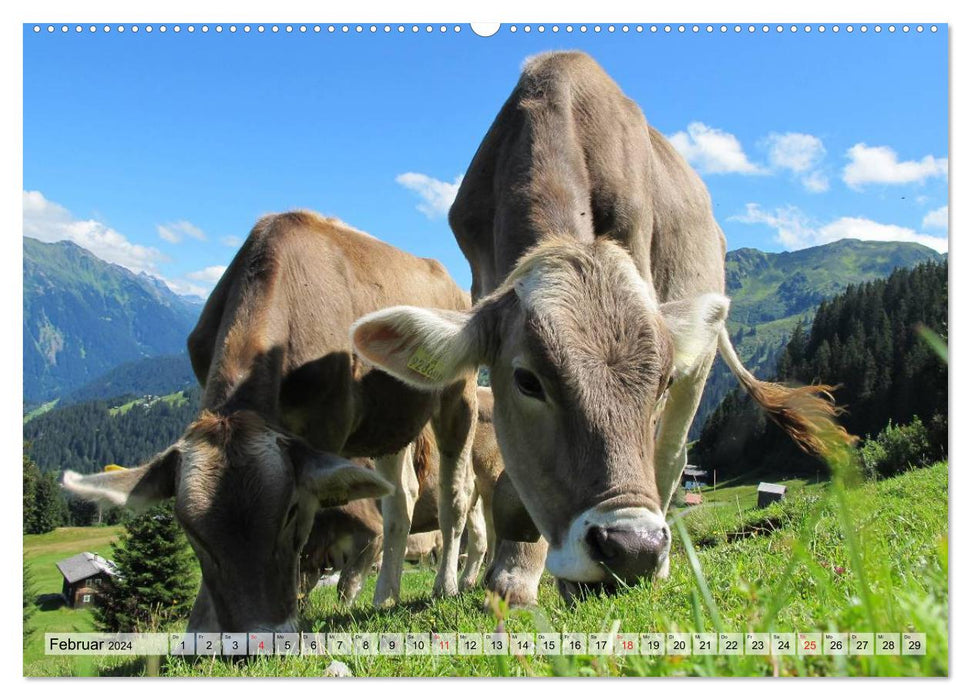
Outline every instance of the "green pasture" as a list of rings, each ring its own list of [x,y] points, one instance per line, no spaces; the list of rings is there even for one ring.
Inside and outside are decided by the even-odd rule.
[[[340,657],[356,676],[671,676],[923,676],[948,674],[948,468],[945,462],[891,479],[849,487],[792,481],[787,499],[764,509],[755,509],[755,484],[735,485],[705,493],[705,504],[673,514],[675,542],[669,579],[630,587],[611,597],[593,596],[570,608],[558,598],[552,579],[544,575],[536,610],[509,610],[499,602],[484,606],[485,594],[480,588],[451,599],[431,600],[432,570],[408,569],[403,580],[403,604],[380,611],[369,606],[374,576],[352,610],[339,609],[334,589],[316,589],[303,604],[301,624],[303,631],[342,632],[475,631],[539,632],[769,631],[925,632],[928,652],[921,656],[736,656],[598,656],[560,657],[420,656]],[[106,675],[223,676],[318,676],[333,659],[329,657],[260,657],[237,661],[170,657],[155,663],[145,659],[89,659],[86,669],[75,667],[77,657],[40,658],[32,645],[25,657],[25,675],[95,673]],[[52,568],[52,553],[33,555],[25,537],[25,546],[39,582],[42,556]],[[76,625],[88,620],[85,612],[72,620]]]

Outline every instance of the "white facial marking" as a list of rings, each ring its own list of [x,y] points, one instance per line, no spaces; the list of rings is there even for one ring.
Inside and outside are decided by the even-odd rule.
[[[666,526],[665,519],[647,508],[623,508],[603,512],[594,507],[577,516],[572,522],[565,538],[559,547],[550,545],[547,556],[546,567],[554,576],[575,582],[591,583],[607,580],[610,576],[603,566],[591,557],[586,542],[587,531],[594,526],[654,533]],[[668,556],[666,551],[662,560]]]

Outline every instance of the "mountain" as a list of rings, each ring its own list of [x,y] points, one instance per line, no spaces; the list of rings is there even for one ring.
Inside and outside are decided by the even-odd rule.
[[[943,260],[945,256],[917,243],[845,240],[791,252],[769,253],[750,248],[731,251],[726,255],[726,291],[731,300],[728,328],[740,357],[749,369],[762,379],[774,375],[778,357],[796,324],[801,320],[808,329],[816,308],[823,300],[841,293],[849,285],[886,277],[899,268],[911,268],[922,262]],[[691,439],[697,438],[708,416],[737,382],[719,357],[715,363],[691,431]]]
[[[146,358],[122,364],[64,396],[60,402],[61,406],[95,400],[104,400],[125,396],[166,395],[174,391],[185,390],[196,386],[197,382],[187,354],[168,355]]]
[[[23,373],[25,402],[43,402],[78,388],[123,363],[159,355],[173,355],[185,352],[185,341],[201,310],[201,306],[175,294],[159,280],[104,261],[72,242],[46,243],[23,237]]]

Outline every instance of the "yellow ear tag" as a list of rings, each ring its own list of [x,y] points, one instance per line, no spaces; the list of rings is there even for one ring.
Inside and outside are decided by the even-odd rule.
[[[109,464],[104,467],[103,471],[106,472],[123,471],[128,469],[116,464]]]
[[[415,351],[408,362],[407,367],[417,373],[425,377],[434,381],[438,381],[442,380],[444,373],[441,360],[434,356],[423,347],[419,346]]]

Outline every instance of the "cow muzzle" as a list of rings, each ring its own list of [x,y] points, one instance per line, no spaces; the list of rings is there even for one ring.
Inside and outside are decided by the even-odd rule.
[[[668,557],[671,541],[670,529],[660,515],[646,508],[639,507],[602,511],[592,508],[574,519],[565,538],[559,547],[550,547],[546,566],[555,577],[579,583],[591,583],[619,579],[627,583],[653,576],[662,566]]]

